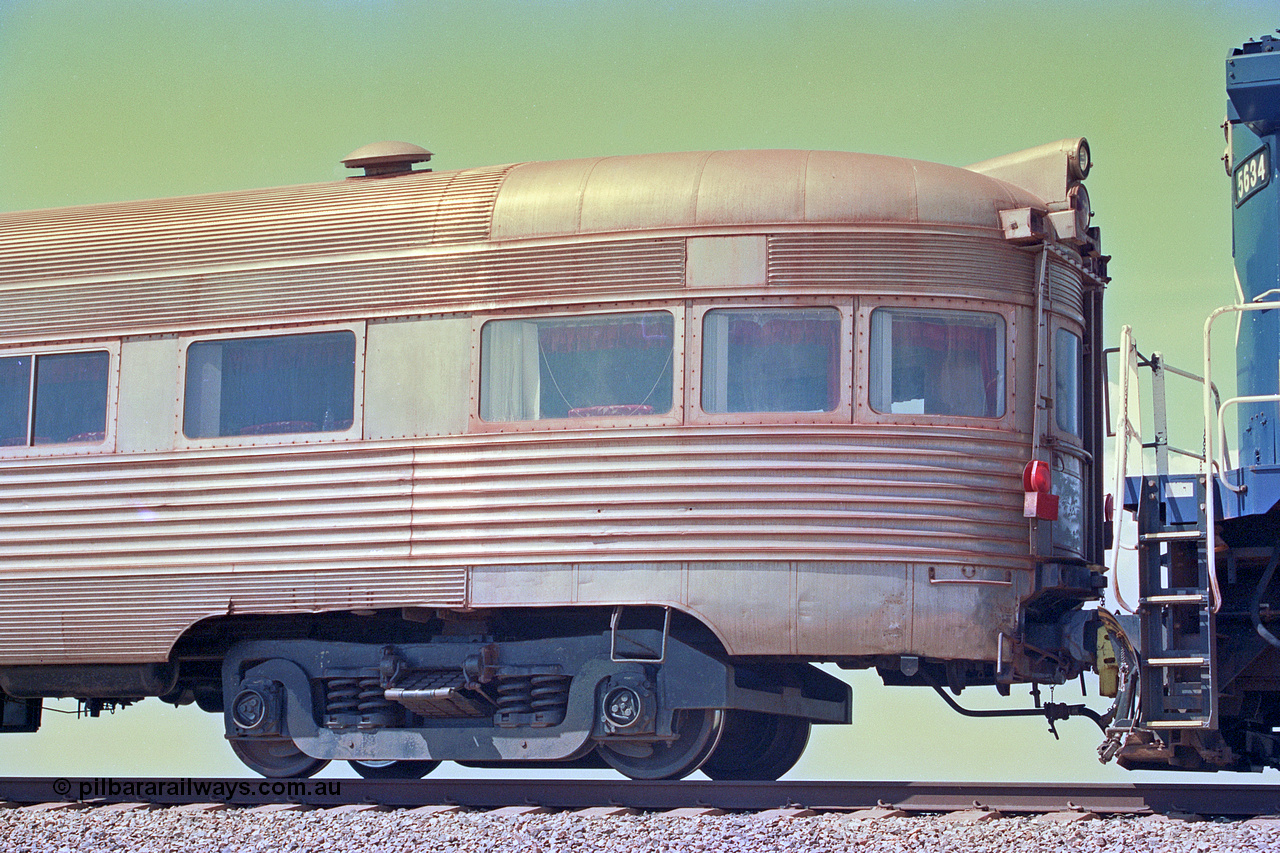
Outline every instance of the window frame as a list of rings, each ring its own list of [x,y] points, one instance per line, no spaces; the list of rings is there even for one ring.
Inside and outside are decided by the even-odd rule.
[[[192,448],[263,446],[309,444],[347,441],[361,438],[363,431],[364,383],[366,340],[366,322],[280,327],[261,327],[224,332],[183,334],[179,336],[176,387],[177,402],[174,425],[175,446],[180,449]],[[191,438],[185,433],[186,383],[190,347],[197,343],[322,334],[335,332],[352,332],[355,338],[352,425],[345,430],[253,435],[234,435]]]
[[[473,397],[468,408],[468,432],[476,433],[536,432],[682,425],[685,418],[684,364],[686,348],[685,305],[664,302],[601,306],[591,305],[565,310],[491,312],[474,316],[472,330],[471,391]],[[482,330],[487,323],[508,320],[559,320],[586,317],[636,314],[662,312],[671,314],[673,335],[671,362],[672,380],[672,402],[670,411],[660,414],[629,416],[606,416],[575,418],[548,418],[513,421],[488,421],[481,417],[483,364]]]
[[[101,442],[82,442],[0,446],[0,458],[85,455],[109,453],[115,451],[116,443],[121,342],[117,340],[81,342],[72,345],[44,345],[28,347],[17,347],[0,350],[0,358],[31,356],[33,360],[41,356],[56,355],[71,355],[83,353],[106,352],[108,357],[104,436]],[[27,428],[29,435],[35,411],[35,396],[28,396]]]
[[[1082,447],[1085,439],[1083,433],[1087,431],[1084,412],[1085,394],[1084,358],[1085,338],[1082,330],[1079,325],[1056,318],[1050,325],[1048,337],[1052,362],[1049,372],[1053,386],[1053,404],[1050,416],[1046,419],[1052,426],[1052,432],[1069,443]],[[1059,335],[1066,333],[1074,338],[1077,346],[1076,381],[1076,413],[1078,422],[1079,434],[1063,427],[1059,421],[1059,405],[1057,379],[1057,372],[1059,365]]]
[[[857,344],[858,354],[855,421],[874,424],[979,426],[986,428],[1012,429],[1016,415],[1014,390],[1017,384],[1017,305],[967,298],[885,296],[860,298],[857,314]],[[876,411],[870,403],[872,358],[871,315],[877,309],[893,309],[986,314],[1001,316],[1004,322],[1005,369],[1003,414],[998,417],[959,415],[888,413]]]
[[[810,423],[851,423],[853,408],[853,300],[849,298],[830,298],[812,297],[783,299],[757,298],[698,300],[688,310],[689,354],[685,364],[686,378],[685,402],[689,423],[731,425]],[[800,311],[822,309],[836,310],[839,317],[838,348],[838,373],[839,393],[835,408],[830,411],[709,412],[702,409],[702,390],[704,334],[706,315],[716,310],[784,311],[790,309]]]

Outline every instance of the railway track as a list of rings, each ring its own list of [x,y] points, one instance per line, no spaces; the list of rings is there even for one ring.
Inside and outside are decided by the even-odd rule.
[[[366,806],[396,809],[448,806],[490,811],[532,807],[552,812],[611,808],[650,812],[713,810],[744,813],[782,812],[859,812],[916,815],[982,811],[1010,815],[1091,813],[1099,816],[1181,814],[1239,819],[1280,814],[1280,786],[1269,784],[1061,784],[892,782],[665,782],[574,780],[447,779],[410,781],[345,779],[321,780],[286,780],[215,778],[151,778],[133,777],[15,778],[0,778],[0,800],[11,806],[64,807],[68,805],[95,806],[130,803],[159,807],[205,804],[238,808],[287,805],[325,809]]]

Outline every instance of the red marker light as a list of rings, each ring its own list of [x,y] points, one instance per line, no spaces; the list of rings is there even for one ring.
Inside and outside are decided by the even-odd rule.
[[[1048,493],[1051,488],[1051,473],[1047,463],[1040,460],[1032,460],[1025,466],[1023,474],[1023,487],[1025,492],[1033,492]]]
[[[1048,463],[1040,460],[1032,460],[1025,466],[1023,474],[1024,502],[1024,517],[1050,521],[1057,520],[1059,499],[1051,493],[1052,477]]]

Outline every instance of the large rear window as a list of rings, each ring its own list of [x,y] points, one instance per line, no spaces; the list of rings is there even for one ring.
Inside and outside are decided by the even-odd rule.
[[[870,404],[875,411],[888,414],[929,415],[999,418],[1005,412],[1005,321],[1001,315],[979,312],[880,308],[871,313]]]
[[[839,355],[840,313],[832,308],[780,309],[720,309],[708,311],[703,320],[702,359],[702,410],[715,413],[792,412],[832,412],[839,402]]]

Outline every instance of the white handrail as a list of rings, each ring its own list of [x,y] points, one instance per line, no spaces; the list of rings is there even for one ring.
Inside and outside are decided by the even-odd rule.
[[[1120,381],[1120,396],[1121,404],[1120,417],[1116,427],[1115,488],[1113,493],[1117,503],[1123,504],[1128,460],[1128,450],[1130,439],[1137,438],[1141,446],[1141,428],[1129,418],[1131,384],[1136,394],[1137,378],[1137,352],[1130,326],[1124,325],[1121,331],[1121,342],[1119,350],[1122,361]],[[1113,564],[1111,568],[1111,589],[1114,600],[1122,609],[1131,614],[1136,611],[1123,599],[1118,580],[1119,570],[1119,558],[1122,548],[1121,539],[1122,533],[1121,529],[1124,512],[1120,511],[1113,521]]]
[[[1225,479],[1224,470],[1230,470],[1229,452],[1227,446],[1226,424],[1223,414],[1229,406],[1241,404],[1257,403],[1280,402],[1280,394],[1270,394],[1266,395],[1251,395],[1232,397],[1222,402],[1218,408],[1217,430],[1221,448],[1222,464],[1218,465],[1215,458],[1214,467],[1218,469],[1218,478],[1223,487],[1234,493],[1239,494],[1245,491],[1244,485],[1236,486]]]

